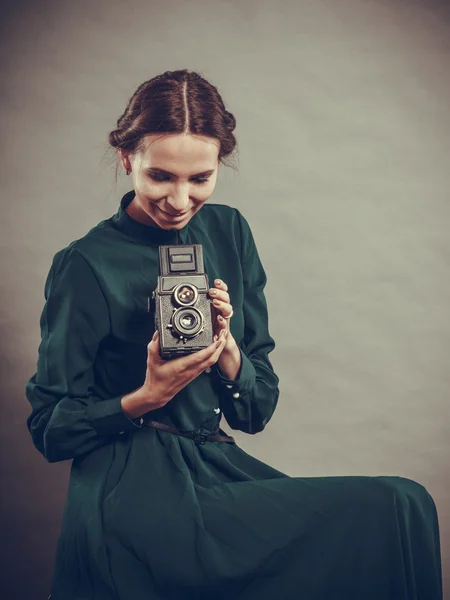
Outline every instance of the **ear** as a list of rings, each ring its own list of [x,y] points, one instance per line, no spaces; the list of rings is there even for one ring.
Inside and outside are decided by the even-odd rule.
[[[120,149],[119,150],[119,154],[121,162],[125,171],[130,170],[131,170],[131,166],[128,153]]]

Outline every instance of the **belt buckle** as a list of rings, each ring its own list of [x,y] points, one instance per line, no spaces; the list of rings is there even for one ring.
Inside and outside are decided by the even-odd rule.
[[[207,437],[208,434],[200,433],[196,431],[193,431],[193,437],[194,441],[197,446],[201,444],[204,445],[206,441]]]

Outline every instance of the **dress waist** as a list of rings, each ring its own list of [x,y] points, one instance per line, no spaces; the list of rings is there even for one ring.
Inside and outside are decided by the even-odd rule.
[[[193,439],[196,445],[205,444],[206,441],[211,441],[226,442],[236,444],[234,438],[225,434],[216,433],[220,430],[218,426],[212,434],[204,434],[196,431],[184,432],[180,431],[178,428],[156,421],[144,419],[143,424],[149,427],[153,427],[174,434]]]

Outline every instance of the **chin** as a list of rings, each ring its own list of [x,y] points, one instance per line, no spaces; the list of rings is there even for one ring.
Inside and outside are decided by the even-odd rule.
[[[165,220],[161,213],[160,209],[156,208],[152,215],[152,218],[158,225],[160,227],[167,230],[176,230],[184,228],[189,222],[193,216],[200,208],[196,207],[190,209],[188,215],[186,215],[186,218],[178,222],[169,222]]]
[[[166,230],[176,230],[185,227],[188,221],[185,222],[177,224],[173,224],[165,225],[161,224],[160,227]]]

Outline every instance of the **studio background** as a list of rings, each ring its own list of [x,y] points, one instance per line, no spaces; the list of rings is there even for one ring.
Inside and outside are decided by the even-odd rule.
[[[252,437],[221,424],[248,453],[292,476],[363,475],[399,475],[423,483],[436,501],[440,524],[445,589],[449,589],[450,535],[449,428],[450,277],[449,201],[450,135],[450,9],[449,2],[401,0],[180,1],[106,0],[69,2],[43,0],[2,7],[1,44],[1,261],[2,305],[0,336],[2,349],[1,466],[2,595],[9,600],[47,600],[71,461],[48,464],[33,446],[25,422],[31,409],[23,391],[36,366],[45,280],[54,254],[116,211],[131,182],[121,172],[117,181],[105,140],[138,84],[166,70],[194,69],[219,88],[227,108],[237,118],[238,171],[222,166],[211,201],[236,206],[249,221],[268,279],[269,330],[277,345],[270,358],[280,379],[280,399],[274,416],[264,431]]]

